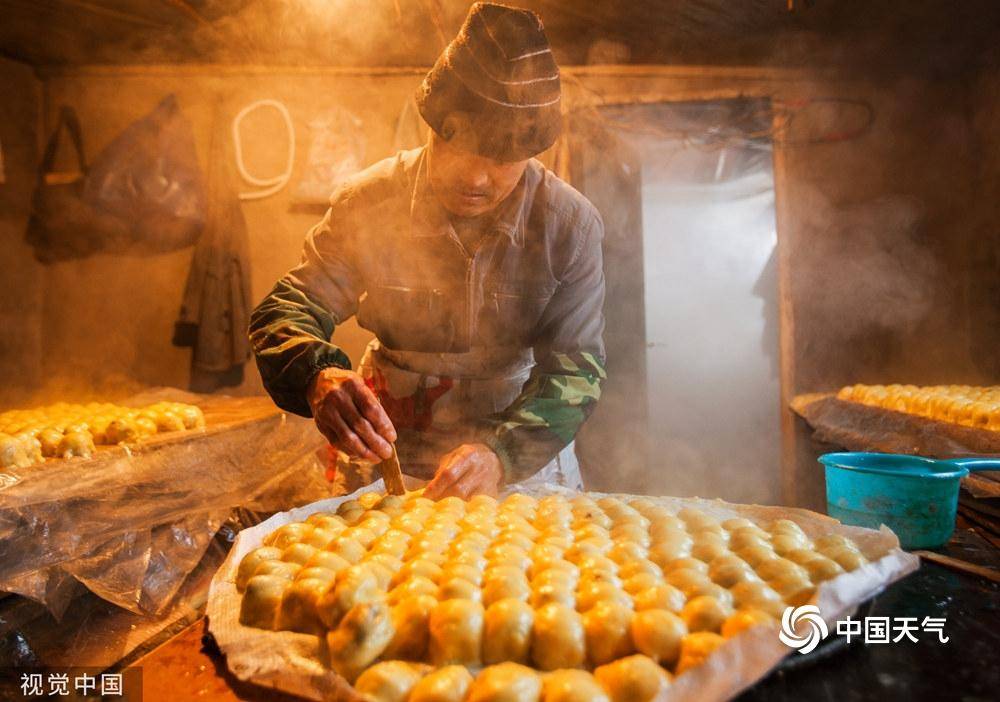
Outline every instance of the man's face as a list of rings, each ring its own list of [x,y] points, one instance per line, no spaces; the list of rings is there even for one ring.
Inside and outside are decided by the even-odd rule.
[[[519,181],[527,165],[527,160],[511,162],[498,161],[458,148],[431,131],[428,154],[428,172],[432,190],[440,203],[448,212],[461,217],[475,217],[492,211],[510,194]]]

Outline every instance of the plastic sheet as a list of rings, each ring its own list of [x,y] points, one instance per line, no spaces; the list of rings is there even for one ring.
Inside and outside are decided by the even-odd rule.
[[[333,511],[342,502],[366,492],[385,490],[381,480],[348,496],[325,500],[270,517],[267,521],[241,532],[232,550],[212,580],[207,609],[209,629],[226,658],[226,665],[238,678],[310,699],[355,702],[363,700],[345,680],[324,665],[320,637],[285,631],[270,631],[243,626],[239,622],[241,596],[235,586],[235,575],[242,557],[262,543],[265,536],[284,523],[303,520],[316,511]],[[821,584],[811,603],[817,605],[828,626],[889,585],[919,567],[919,557],[903,552],[895,535],[884,527],[878,531],[842,525],[836,520],[804,509],[735,504],[696,498],[649,497],[675,512],[688,505],[720,519],[741,516],[764,524],[779,518],[793,519],[810,537],[837,533],[852,539],[871,562]],[[765,675],[792,651],[779,641],[775,628],[759,626],[725,642],[699,666],[679,676],[656,698],[655,702],[709,702],[730,699]],[[576,494],[564,488],[549,485],[523,484],[514,487],[519,491],[538,497],[547,494]],[[589,493],[595,500],[606,495],[602,493]]]
[[[160,613],[171,601],[186,576],[194,569],[215,533],[236,507],[271,512],[331,495],[317,452],[326,444],[310,421],[273,411],[215,428],[211,424],[205,433],[127,450],[108,451],[88,460],[53,461],[17,471],[8,470],[0,479],[0,590],[17,593],[45,604],[56,618],[62,615],[79,582],[102,598],[136,613]],[[261,398],[210,398],[177,391],[160,391],[130,398],[125,404],[139,404],[160,399],[174,399],[202,405],[224,402],[238,416],[241,403],[261,405]]]

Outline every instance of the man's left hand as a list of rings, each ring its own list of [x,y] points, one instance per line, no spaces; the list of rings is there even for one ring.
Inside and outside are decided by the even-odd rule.
[[[484,444],[463,444],[443,457],[434,477],[426,487],[424,494],[427,498],[434,500],[449,496],[456,496],[466,500],[479,493],[497,497],[504,475],[502,463],[494,451]]]

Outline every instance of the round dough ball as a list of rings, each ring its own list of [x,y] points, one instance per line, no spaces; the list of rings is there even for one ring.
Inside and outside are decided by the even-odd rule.
[[[770,547],[770,535],[762,530],[755,528],[743,528],[736,531],[731,534],[729,543],[731,550],[738,551],[750,547],[761,546],[766,547]]]
[[[354,684],[355,691],[371,702],[406,702],[415,686],[430,671],[430,666],[395,660],[376,663],[360,674]]]
[[[312,557],[318,553],[320,549],[305,543],[295,543],[286,548],[282,554],[282,560],[286,562],[296,563],[302,565],[310,561]]]
[[[637,523],[621,524],[612,529],[611,535],[615,542],[626,543],[631,543],[640,546],[644,549],[648,548],[651,543],[650,534],[646,528]]]
[[[453,578],[446,580],[442,580],[439,586],[439,593],[438,595],[441,600],[456,599],[466,599],[476,601],[482,601],[482,592],[479,587],[462,578]]]
[[[582,617],[575,611],[563,605],[553,603],[545,606],[536,611],[532,633],[531,656],[536,666],[543,670],[555,670],[561,668],[581,668],[585,660],[585,632]]]
[[[669,685],[669,675],[657,663],[647,656],[640,654],[636,654],[597,668],[594,672],[595,677],[607,692],[611,702],[649,702],[657,697],[662,689]]]
[[[776,578],[782,578],[797,577],[803,580],[807,579],[807,574],[806,570],[797,564],[787,559],[781,558],[765,561],[756,567],[757,574],[763,579],[769,581]]]
[[[310,567],[304,567],[295,575],[295,580],[320,580],[328,583],[332,583],[336,580],[337,573],[325,568],[312,566]]]
[[[520,549],[526,553],[532,550],[535,546],[535,542],[526,534],[520,531],[506,531],[499,534],[495,541],[496,548],[501,546]]]
[[[724,622],[733,611],[715,598],[702,595],[689,600],[682,610],[680,615],[690,632],[704,631],[718,632]]]
[[[658,576],[647,573],[639,573],[627,579],[623,585],[623,589],[628,593],[633,596],[640,592],[656,587],[664,583],[663,578]]]
[[[843,546],[838,548],[827,550],[825,555],[842,567],[845,571],[850,572],[862,566],[868,562],[866,558],[858,551],[855,548]]]
[[[466,551],[457,554],[447,561],[450,563],[468,565],[479,570],[484,570],[488,563],[487,559],[483,555],[473,551]],[[430,554],[424,554],[424,557],[429,559],[433,556]],[[442,561],[445,559],[442,556]]]
[[[590,582],[585,584],[581,583],[576,592],[577,611],[586,612],[602,601],[613,601],[631,609],[634,605],[630,597],[622,590],[611,583],[601,582]]]
[[[318,615],[318,606],[322,597],[329,588],[331,584],[329,580],[312,579],[298,579],[285,589],[277,619],[277,629],[317,635],[323,631],[323,626]]]
[[[819,551],[825,554],[829,550],[833,550],[842,547],[852,548],[857,550],[856,545],[849,539],[839,534],[829,534],[818,537],[815,542],[815,548]]]
[[[429,654],[431,662],[436,666],[452,664],[461,664],[469,666],[479,665],[481,658],[482,638],[484,623],[484,609],[481,603],[468,600],[453,599],[438,603],[430,613],[429,624],[430,637],[429,642]]]
[[[586,649],[589,661],[595,666],[605,664],[634,652],[630,626],[633,614],[631,609],[613,601],[598,603],[583,615],[586,643]]]
[[[370,553],[377,554],[383,553],[398,558],[402,558],[408,549],[411,538],[410,535],[402,531],[391,529],[373,543],[370,549]]]
[[[685,523],[688,529],[693,532],[714,526],[719,523],[715,518],[695,508],[685,507],[679,511],[677,516]]]
[[[616,574],[618,570],[618,564],[602,555],[591,554],[584,557],[576,563],[581,572],[604,572],[612,574]]]
[[[505,565],[517,568],[522,571],[526,571],[531,564],[531,559],[527,552],[520,547],[510,544],[499,544],[489,548],[485,553],[488,564]]]
[[[682,639],[681,650],[675,674],[679,675],[702,664],[707,657],[726,641],[720,634],[704,631],[690,633]]]
[[[833,578],[845,572],[844,570],[837,562],[825,557],[819,557],[803,564],[809,575],[810,580],[814,583],[820,583]]]
[[[339,505],[336,511],[337,514],[341,516],[349,512],[359,510],[363,512],[367,508],[358,500],[346,500]]]
[[[253,576],[255,571],[259,565],[265,561],[281,559],[282,552],[279,548],[266,546],[255,549],[244,556],[239,565],[236,578],[236,584],[238,591],[243,592],[249,579]]]
[[[646,555],[650,552],[647,548],[631,541],[623,541],[612,548],[608,553],[608,558],[617,563],[619,568],[638,563],[648,563],[656,569],[656,564],[651,561],[646,560]]]
[[[335,629],[327,633],[327,645],[331,667],[339,674],[349,681],[354,681],[358,674],[373,663],[386,650],[394,635],[394,630],[388,605],[382,599],[356,605],[349,610]]]
[[[707,563],[717,558],[731,554],[727,545],[722,539],[715,538],[696,540],[693,545],[691,551],[691,556]]]
[[[336,554],[326,551],[319,551],[303,565],[307,568],[317,567],[323,568],[332,572],[337,573],[348,568],[351,564]]]
[[[437,600],[428,595],[415,595],[402,600],[391,608],[391,615],[394,631],[394,635],[384,653],[386,658],[393,659],[423,660],[426,655],[429,639],[429,615],[437,604]]]
[[[484,606],[488,607],[499,600],[511,598],[527,601],[531,594],[531,589],[526,577],[520,569],[510,572],[505,569],[501,570],[488,571],[484,580],[482,599]]]
[[[710,583],[699,585],[695,585],[684,590],[685,597],[689,600],[701,596],[708,596],[718,600],[724,607],[731,607],[733,603],[733,597],[729,590],[714,583]]]
[[[807,549],[812,545],[806,537],[793,534],[777,534],[772,537],[771,544],[775,551],[780,555],[784,556],[792,551],[804,549]]]
[[[739,582],[759,579],[750,565],[745,561],[734,555],[719,557],[711,562],[708,574],[712,581],[724,587],[731,587]]]
[[[532,576],[532,583],[542,580],[557,578],[560,579],[564,578],[568,579],[575,585],[580,579],[580,571],[578,567],[568,561],[563,560],[553,562],[546,568],[540,572]]]
[[[661,609],[673,612],[679,612],[685,604],[686,599],[683,593],[675,587],[667,584],[662,584],[637,593],[634,598],[634,607],[636,611],[651,609]]]
[[[443,582],[447,580],[458,578],[465,580],[478,587],[482,584],[483,578],[483,571],[467,564],[455,563],[449,561],[443,566],[439,580]]]
[[[654,541],[659,541],[666,535],[679,532],[682,533],[686,532],[687,528],[684,522],[675,516],[664,516],[651,520],[649,531]]]
[[[427,595],[439,600],[439,589],[437,585],[429,579],[422,576],[414,576],[391,589],[388,593],[388,600],[390,604],[394,605],[409,597],[420,595]]]
[[[425,676],[414,686],[409,695],[408,702],[463,702],[473,681],[472,676],[464,666],[458,665],[449,665],[437,669]]]
[[[353,564],[360,562],[366,553],[366,547],[355,540],[342,535],[327,546],[325,550],[340,556],[349,562]]]
[[[280,527],[270,534],[264,539],[264,545],[273,546],[282,550],[295,543],[302,541],[314,528],[311,524],[294,522]]]
[[[787,551],[781,555],[785,558],[804,567],[808,562],[818,559],[822,559],[826,557],[810,548],[800,548]]]
[[[755,568],[767,561],[780,559],[780,557],[769,544],[747,546],[736,550],[737,555],[747,562],[750,565]]]
[[[535,671],[521,664],[507,662],[485,668],[475,679],[469,690],[466,702],[538,702],[541,696],[542,684],[541,676]]]
[[[380,510],[384,511],[388,509],[402,509],[406,502],[405,496],[388,494],[383,496],[375,503],[374,508]]]
[[[621,588],[622,582],[618,576],[606,570],[596,570],[594,571],[583,571],[578,581],[577,587],[582,589],[590,585],[598,583],[607,584],[617,588]]]
[[[787,573],[768,580],[768,585],[772,588],[788,603],[796,606],[807,602],[815,592],[815,588],[807,578],[798,573]]]
[[[553,671],[544,676],[542,702],[610,702],[607,694],[591,673],[581,670],[567,669]]]
[[[294,579],[297,574],[303,567],[296,563],[290,563],[282,561],[263,561],[255,570],[253,575],[272,575],[290,581]]]
[[[284,591],[291,585],[288,580],[276,576],[256,575],[248,580],[241,604],[240,623],[246,626],[272,630],[276,628],[278,612],[280,608]]]
[[[534,610],[524,602],[518,599],[502,599],[489,606],[485,611],[483,641],[483,663],[492,664],[508,661],[527,663],[530,657],[531,641],[535,615]]]
[[[441,576],[442,568],[436,563],[420,558],[405,562],[388,583],[393,587],[404,583],[411,578],[424,578],[436,583]]]
[[[787,519],[779,519],[772,523],[768,529],[773,536],[782,535],[790,535],[800,537],[803,539],[807,539],[806,535],[799,525],[792,521]]]
[[[736,584],[732,587],[730,592],[733,596],[735,604],[740,607],[759,607],[760,603],[769,602],[781,602],[781,596],[768,585],[762,581],[747,581]]]
[[[656,662],[668,667],[673,667],[679,656],[682,638],[689,632],[683,619],[670,611],[659,609],[648,609],[636,613],[631,622],[631,633],[636,649]]]
[[[370,570],[359,566],[351,566],[339,573],[332,587],[328,588],[317,604],[318,616],[327,628],[333,629],[347,612],[359,604],[370,602],[380,597],[382,593],[374,576]]]
[[[744,528],[751,528],[757,526],[751,521],[744,518],[731,518],[722,522],[722,527],[731,533]]]
[[[662,569],[650,560],[643,558],[639,558],[620,565],[618,575],[622,578],[627,579],[639,574],[645,573],[659,577],[662,577]]]
[[[310,545],[320,549],[324,549],[338,537],[338,532],[316,527],[313,531],[302,540],[302,543]]]
[[[678,570],[689,570],[701,573],[707,573],[709,566],[705,561],[691,557],[684,557],[671,560],[662,569],[665,575]]]
[[[530,598],[531,606],[537,609],[554,602],[564,605],[570,608],[576,608],[576,599],[574,591],[571,585],[564,583],[550,583],[545,583],[533,588]]]
[[[762,625],[766,625],[771,626],[775,624],[775,620],[771,615],[764,611],[758,609],[748,608],[739,610],[727,618],[721,629],[721,635],[726,639],[731,638],[755,626]]]
[[[684,568],[682,569],[674,570],[665,574],[665,579],[667,583],[683,591],[692,587],[712,584],[706,573]]]
[[[573,546],[565,551],[564,559],[578,566],[586,558],[598,556],[602,556],[604,552],[600,547],[592,543],[584,542],[576,542]]]

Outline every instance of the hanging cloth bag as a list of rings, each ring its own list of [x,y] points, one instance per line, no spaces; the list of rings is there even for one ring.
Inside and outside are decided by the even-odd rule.
[[[33,248],[37,259],[44,263],[86,257],[110,245],[122,247],[130,240],[129,227],[119,218],[85,200],[83,194],[88,170],[84,150],[82,133],[77,115],[71,107],[65,106],[60,109],[58,120],[48,141],[40,165],[25,239]],[[76,154],[77,171],[59,172],[53,171],[63,129],[68,133]]]

